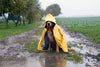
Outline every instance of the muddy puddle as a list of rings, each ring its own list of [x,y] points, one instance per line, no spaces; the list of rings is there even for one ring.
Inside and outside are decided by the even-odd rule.
[[[7,59],[9,60],[5,59],[7,60],[2,59],[2,61],[0,61],[0,67],[100,67],[99,63],[98,65],[97,63],[99,62],[95,59],[93,59],[90,57],[83,58],[83,61],[78,63],[74,62],[76,61],[67,60],[65,59],[65,55],[64,54],[52,53],[45,53],[45,55],[43,56],[36,56],[24,58],[18,59],[13,58],[15,59]],[[90,59],[92,60],[89,60]]]
[[[100,62],[97,57],[97,56],[100,51],[100,50],[95,48],[93,45],[93,43],[89,42],[86,38],[86,37],[79,33],[73,32],[66,32],[64,28],[63,30],[62,26],[61,28],[63,31],[65,35],[67,42],[68,45],[75,49],[76,52],[81,54],[81,56],[83,59],[82,61],[77,63],[74,61],[69,60],[65,59],[66,54],[64,53],[60,53],[52,52],[46,53],[48,52],[44,53],[45,52],[41,53],[29,54],[28,52],[23,54],[23,52],[21,52],[23,46],[25,42],[34,40],[35,39],[40,39],[40,37],[34,35],[33,37],[34,30],[35,32],[37,29],[26,32],[25,31],[23,35],[23,32],[22,34],[9,37],[6,37],[6,39],[2,40],[1,44],[2,44],[2,41],[5,45],[6,46],[2,45],[0,45],[0,50],[2,49],[2,51],[0,51],[0,56],[1,55],[8,57],[6,56],[6,52],[8,56],[13,56],[11,55],[18,56],[17,58],[11,58],[11,57],[6,59],[4,58],[0,58],[0,67],[100,67]],[[27,57],[21,57],[21,53],[23,55],[27,55]],[[13,51],[12,49],[13,47]],[[2,53],[3,52],[5,53]]]

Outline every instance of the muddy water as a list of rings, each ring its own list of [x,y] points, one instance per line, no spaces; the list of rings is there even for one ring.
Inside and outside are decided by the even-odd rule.
[[[83,59],[81,62],[77,63],[74,61],[66,60],[65,57],[66,54],[62,53],[54,53],[56,52],[52,53],[53,52],[47,53],[43,53],[41,54],[39,53],[25,57],[26,58],[20,57],[19,58],[20,54],[19,56],[18,52],[19,54],[22,46],[19,45],[23,45],[20,43],[23,43],[27,41],[28,40],[30,41],[40,37],[36,36],[31,35],[33,34],[35,30],[33,32],[32,30],[24,33],[24,35],[22,32],[22,34],[9,37],[8,37],[2,41],[4,44],[8,44],[6,46],[0,45],[0,49],[1,49],[5,52],[4,54],[5,56],[6,50],[10,55],[11,53],[11,55],[15,54],[14,56],[18,55],[17,56],[19,57],[17,58],[10,58],[6,59],[4,58],[0,58],[0,67],[100,67],[100,63],[96,58],[95,56],[97,55],[99,51],[92,45],[92,43],[85,39],[87,38],[82,35],[78,33],[68,32],[66,32],[61,26],[61,28],[63,31],[67,40],[68,45],[70,45],[73,49],[74,47],[75,51],[82,54],[81,57],[82,55]],[[12,54],[13,53],[11,51],[16,51]],[[14,49],[12,50],[13,49],[8,49],[10,48],[9,47]],[[16,50],[16,49],[20,49],[20,50]]]
[[[65,60],[63,56],[56,56],[58,55],[53,56],[52,54],[48,54],[52,56],[41,56],[43,57],[39,56],[31,57],[21,59],[7,60],[2,60],[0,63],[0,67],[67,67],[67,60]]]
[[[14,59],[4,60],[4,58],[1,62],[0,60],[0,67],[100,67],[97,63],[97,61],[89,57],[86,59],[83,59],[83,62],[77,63],[76,63],[73,61],[67,60],[63,57],[66,57],[62,54],[63,55],[59,54],[52,53],[48,53],[44,56],[36,56],[24,58],[18,59]],[[88,59],[92,59],[92,61],[88,60]]]

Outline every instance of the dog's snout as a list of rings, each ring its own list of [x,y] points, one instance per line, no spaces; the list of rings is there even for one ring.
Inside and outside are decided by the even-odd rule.
[[[50,23],[48,23],[48,26],[50,26]]]

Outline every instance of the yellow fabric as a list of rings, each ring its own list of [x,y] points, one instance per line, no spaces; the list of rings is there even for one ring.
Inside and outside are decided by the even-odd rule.
[[[55,38],[57,45],[61,48],[63,48],[61,49],[65,52],[68,52],[67,44],[66,39],[64,34],[58,25],[56,24],[53,29],[54,38]],[[38,47],[37,49],[43,51],[42,46],[41,48],[41,43],[42,43],[44,39],[45,33],[47,29],[45,28],[43,31],[42,36],[39,42]],[[45,24],[46,26],[45,22],[46,24],[46,21],[51,21],[55,23],[56,23],[55,18],[50,14],[48,14],[45,18],[44,26]]]
[[[46,14],[44,25],[45,28],[46,22],[47,21],[51,21],[55,23],[56,23],[56,21],[54,17],[50,14],[48,14],[47,16]]]

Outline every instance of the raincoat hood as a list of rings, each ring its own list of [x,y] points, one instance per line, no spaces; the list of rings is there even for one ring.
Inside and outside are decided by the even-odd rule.
[[[51,14],[47,14],[45,18],[44,24],[44,28],[46,26],[46,22],[49,21],[54,22],[56,25],[56,20],[55,19]]]

